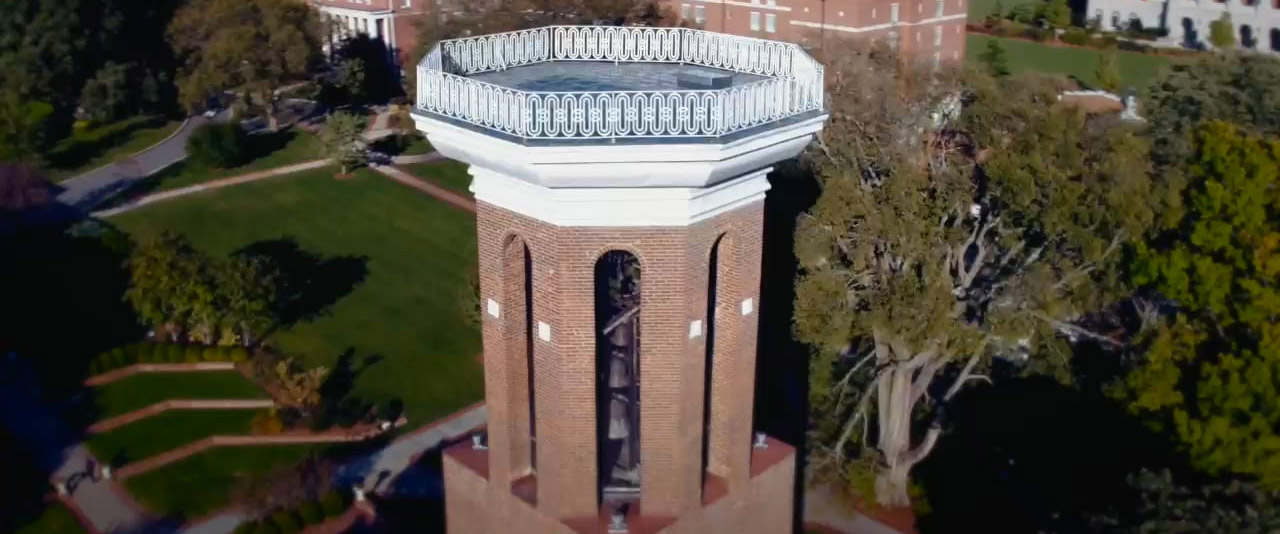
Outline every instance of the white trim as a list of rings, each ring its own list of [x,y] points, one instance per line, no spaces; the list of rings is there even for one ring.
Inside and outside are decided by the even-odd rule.
[[[694,320],[690,322],[689,335],[689,339],[696,339],[702,335],[702,320]]]
[[[500,318],[500,306],[497,302],[492,299],[487,299],[487,313],[491,316],[495,318]]]
[[[731,6],[787,12],[793,11],[791,7],[775,5],[759,4],[748,2],[732,0],[689,0],[687,1],[709,4],[727,5]]]
[[[549,342],[552,340],[551,326],[547,323],[542,321],[537,322],[538,330],[538,336],[542,341]]]
[[[319,11],[331,14],[339,15],[362,18],[371,17],[389,17],[394,14],[394,11],[388,10],[370,11],[345,8],[336,6],[320,5],[315,5]]]
[[[648,188],[578,188],[558,189],[538,186],[510,176],[472,165],[470,173],[473,177],[470,188],[476,200],[558,226],[575,227],[609,227],[688,226],[753,203],[763,201],[770,186],[766,176],[771,167],[707,188],[652,187]]]
[[[741,312],[743,316],[750,315],[754,310],[754,303],[753,298],[748,298],[743,300],[741,306]]]
[[[962,13],[927,19],[916,22],[904,21],[859,27],[854,27],[795,20],[789,21],[793,25],[852,33],[858,33],[890,29],[897,26],[912,26],[933,24],[955,20],[961,20],[967,18],[967,14]]]

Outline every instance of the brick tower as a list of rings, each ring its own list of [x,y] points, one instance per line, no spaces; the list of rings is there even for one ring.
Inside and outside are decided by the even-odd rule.
[[[796,45],[687,29],[624,27],[552,27],[439,42],[419,66],[416,123],[440,153],[469,164],[476,199],[487,418],[487,437],[450,447],[443,456],[449,533],[782,533],[791,529],[795,467],[793,448],[753,431],[752,416],[764,199],[771,165],[798,154],[825,122],[821,67]]]

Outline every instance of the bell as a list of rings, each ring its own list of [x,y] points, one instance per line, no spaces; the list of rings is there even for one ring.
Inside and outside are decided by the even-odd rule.
[[[614,440],[623,439],[629,436],[629,425],[627,415],[627,407],[625,403],[615,397],[610,404],[610,416],[608,432],[608,439]]]
[[[632,345],[632,335],[631,320],[629,319],[616,327],[610,335],[610,341],[614,346],[621,347],[626,347]]]
[[[610,388],[620,388],[629,386],[631,384],[630,375],[626,362],[615,356],[612,360],[610,366],[610,371],[608,383]]]

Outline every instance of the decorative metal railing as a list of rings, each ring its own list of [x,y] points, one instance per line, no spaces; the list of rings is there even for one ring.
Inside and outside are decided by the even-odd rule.
[[[521,138],[538,139],[579,139],[645,137],[718,137],[823,108],[823,68],[797,45],[683,28],[555,26],[521,31],[442,41],[431,50],[418,66],[417,109]],[[547,61],[598,61],[683,63],[763,76],[763,80],[722,90],[589,91],[563,92],[525,91],[471,79],[470,75]]]

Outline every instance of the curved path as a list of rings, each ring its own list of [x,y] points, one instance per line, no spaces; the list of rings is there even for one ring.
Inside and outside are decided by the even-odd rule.
[[[57,184],[62,190],[57,199],[60,203],[86,210],[90,209],[107,198],[127,188],[136,181],[151,175],[185,158],[186,142],[195,128],[210,122],[227,122],[230,118],[230,112],[225,110],[212,119],[196,116],[190,118],[177,130],[164,140],[127,158],[128,162],[119,162],[108,164]]]

